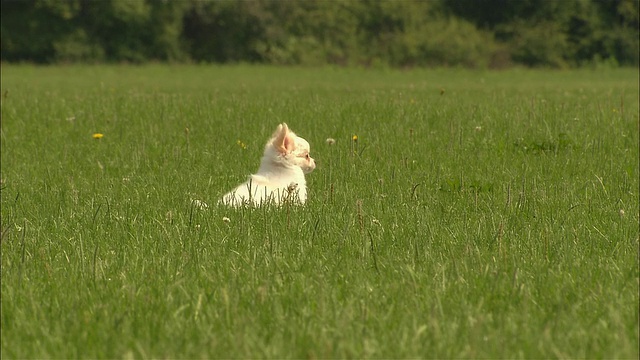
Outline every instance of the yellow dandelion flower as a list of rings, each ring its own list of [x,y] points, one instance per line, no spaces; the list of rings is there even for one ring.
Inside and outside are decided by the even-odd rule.
[[[358,154],[358,135],[354,134],[353,136],[352,134],[351,151],[352,155]]]
[[[104,135],[101,133],[95,133],[92,135],[93,139],[99,139],[103,138]]]

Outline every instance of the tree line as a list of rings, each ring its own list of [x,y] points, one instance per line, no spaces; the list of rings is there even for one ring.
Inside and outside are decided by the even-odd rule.
[[[639,66],[639,0],[269,0],[3,0],[1,4],[0,40],[1,60],[7,62],[57,63],[76,62],[103,63],[117,62],[140,63],[152,61],[167,62],[259,63],[285,65],[338,65],[410,67],[419,66],[443,66],[497,68],[518,65],[561,68],[598,64]]]

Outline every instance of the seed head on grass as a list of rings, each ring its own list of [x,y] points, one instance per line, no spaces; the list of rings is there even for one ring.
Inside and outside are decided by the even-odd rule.
[[[360,228],[361,233],[364,234],[363,232],[364,230],[364,216],[362,208],[362,201],[363,200],[359,199],[357,200],[356,201],[356,210],[358,221]]]
[[[332,165],[333,151],[333,147],[337,141],[333,138],[328,138],[327,137],[326,142],[330,148],[329,153],[330,151],[330,154],[328,160],[328,173],[329,183],[328,181],[329,187],[329,198],[332,199],[333,194],[332,173]]]
[[[247,148],[246,144],[242,142],[242,141],[238,139],[237,142],[236,142],[238,146],[244,150],[248,149]]]
[[[207,204],[203,201],[196,199],[192,200],[192,202],[194,207],[200,210],[205,210],[208,208],[208,204]]]

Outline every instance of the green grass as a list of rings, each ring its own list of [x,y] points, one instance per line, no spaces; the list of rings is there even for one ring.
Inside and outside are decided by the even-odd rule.
[[[33,67],[2,64],[1,194],[2,198],[2,358],[638,358],[638,209],[638,70],[629,69],[598,71],[527,71],[481,72],[457,70],[382,71],[254,67],[162,66]],[[257,169],[264,144],[280,121],[310,141],[319,168],[307,177],[310,199],[304,208],[230,210],[215,205],[218,198]],[[210,204],[206,210],[196,208],[194,198]]]

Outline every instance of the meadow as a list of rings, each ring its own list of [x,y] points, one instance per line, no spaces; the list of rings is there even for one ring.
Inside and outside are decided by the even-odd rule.
[[[638,358],[639,224],[638,69],[592,69],[561,71],[515,69],[497,72],[449,69],[407,70],[230,66],[36,66],[2,64],[1,182],[2,358]],[[257,169],[264,145],[280,121],[308,140],[319,167],[307,177],[310,197],[305,207],[227,209],[216,204],[218,198]]]

